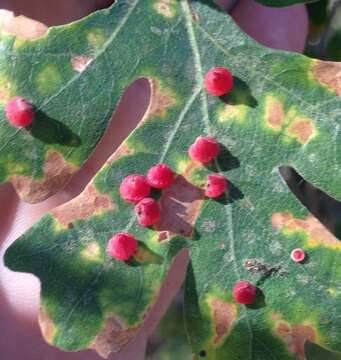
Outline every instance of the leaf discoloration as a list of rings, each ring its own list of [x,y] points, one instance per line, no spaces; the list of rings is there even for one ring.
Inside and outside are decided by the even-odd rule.
[[[167,114],[167,110],[177,104],[176,96],[168,89],[163,88],[158,80],[153,79],[149,81],[151,90],[151,95],[149,104],[145,115],[144,120],[148,118],[155,117],[163,117]]]
[[[105,194],[100,194],[96,189],[93,184],[89,184],[86,188],[80,195],[69,202],[51,211],[51,215],[61,224],[66,228],[75,221],[88,219],[95,215],[99,215],[105,212],[108,212],[116,209],[116,205],[112,201],[109,195]]]
[[[158,12],[157,13],[167,18],[171,18],[174,17],[176,13],[174,8],[176,4],[176,1],[172,0],[157,0],[154,5],[154,9]]]
[[[7,103],[9,99],[13,96],[13,84],[7,76],[3,75],[1,75],[0,78],[0,103],[5,104]]]
[[[271,96],[266,97],[265,110],[265,120],[267,125],[273,130],[277,132],[281,130],[285,119],[284,115],[284,111],[282,102],[276,99]]]
[[[40,71],[35,80],[38,92],[42,95],[46,95],[56,90],[62,83],[62,77],[57,66],[53,64],[48,64],[50,65],[47,65]]]
[[[106,39],[106,37],[102,29],[98,28],[95,28],[93,29],[87,33],[86,37],[89,44],[97,48],[101,46],[105,43]]]
[[[248,107],[245,105],[237,105],[227,104],[227,105],[223,107],[223,108],[218,114],[218,121],[222,123],[232,120],[243,121],[245,118],[248,111]]]
[[[71,177],[78,169],[73,165],[67,163],[61,154],[55,151],[49,151],[43,166],[43,178],[37,180],[25,175],[15,175],[9,178],[9,180],[13,185],[20,196],[25,201],[31,203],[36,203],[44,200],[55,193],[56,189],[62,188],[69,181]]]
[[[288,135],[294,138],[302,144],[306,144],[313,137],[315,133],[315,129],[313,124],[311,120],[307,118],[296,118],[290,125],[288,129],[287,130]]]
[[[0,31],[8,34],[16,36],[18,39],[31,41],[36,40],[42,37],[46,34],[48,30],[47,26],[37,21],[33,20],[21,15],[19,16],[15,16],[14,13],[6,10],[0,10]]]
[[[282,339],[285,343],[288,349],[288,351],[296,356],[300,359],[305,360],[304,343],[309,340],[314,343],[316,336],[315,329],[311,326],[302,324],[292,325],[280,319],[276,324],[274,331],[274,335]]]
[[[341,63],[335,62],[326,61],[322,61],[316,60],[313,64],[312,72],[315,79],[322,85],[330,90],[335,92],[339,97],[341,94]]]
[[[331,248],[336,249],[341,249],[341,242],[335,237],[313,216],[309,216],[304,219],[300,219],[294,218],[291,214],[287,213],[274,213],[271,220],[274,228],[278,230],[282,231],[286,234],[291,235],[296,233],[303,232],[307,238],[307,242],[310,247],[315,247],[322,246]]]
[[[155,226],[156,230],[163,232],[163,231],[167,231],[173,234],[189,237],[193,234],[193,225],[198,215],[204,198],[204,194],[203,190],[193,185],[182,176],[178,176],[174,184],[169,188],[164,190],[160,200],[161,210],[161,217],[159,221]]]
[[[49,317],[46,311],[41,307],[38,314],[38,321],[41,328],[41,331],[44,338],[49,344],[53,344],[53,339],[56,333],[56,328],[54,324],[50,318]]]
[[[125,156],[127,156],[133,154],[133,152],[128,146],[126,143],[123,143],[114,153],[108,160],[105,164],[109,165],[121,158]]]
[[[113,316],[106,319],[103,327],[94,340],[90,347],[97,351],[99,355],[107,359],[112,352],[118,352],[126,345],[135,337],[138,330],[137,328],[130,329],[126,327],[122,321],[116,316]]]
[[[237,307],[236,305],[220,299],[218,298],[211,298],[209,302],[214,329],[213,346],[219,346],[230,333],[232,329],[233,325],[237,318]]]
[[[81,165],[91,154],[102,137],[125,89],[139,77],[156,82],[155,94],[150,113],[125,140],[131,150],[123,148],[115,154],[118,161],[106,164],[94,179],[96,190],[107,195],[120,206],[115,213],[111,211],[76,222],[68,230],[49,214],[7,249],[4,261],[13,270],[33,273],[42,280],[42,302],[58,330],[52,341],[57,346],[68,351],[81,350],[90,346],[109,317],[118,315],[123,324],[111,327],[117,330],[110,336],[110,327],[102,338],[124,337],[124,332],[143,326],[148,309],[152,306],[173,256],[183,248],[190,248],[191,264],[188,270],[186,285],[186,326],[196,354],[221,360],[227,357],[294,359],[294,355],[285,349],[285,341],[274,334],[274,325],[268,320],[269,313],[285,309],[284,321],[291,321],[290,332],[296,324],[313,325],[318,338],[332,350],[341,351],[341,344],[336,329],[340,329],[341,319],[335,316],[341,309],[340,295],[332,297],[339,282],[338,252],[323,248],[309,249],[306,229],[290,231],[284,225],[280,233],[274,234],[269,222],[273,212],[286,211],[305,220],[307,212],[299,201],[283,187],[274,171],[287,159],[307,178],[316,179],[319,187],[335,198],[341,197],[338,182],[341,173],[337,153],[341,133],[337,129],[341,98],[313,78],[311,60],[299,54],[274,51],[256,44],[239,30],[232,19],[208,1],[174,1],[175,16],[170,18],[156,12],[154,5],[157,1],[123,0],[74,24],[53,29],[45,39],[29,43],[6,35],[1,36],[3,76],[9,77],[11,94],[29,96],[40,111],[38,125],[49,119],[58,130],[62,126],[77,132],[80,142],[73,144],[49,137],[45,140],[29,137],[29,131],[11,129],[3,116],[0,130],[4,138],[1,148],[0,177],[4,182],[14,175],[34,175],[37,180],[43,173],[43,154],[52,149],[62,149],[66,163]],[[165,161],[189,183],[190,191],[180,191],[181,198],[191,195],[193,187],[204,187],[209,172],[219,172],[231,181],[229,195],[216,200],[204,200],[200,194],[195,200],[173,199],[172,188],[165,192],[166,212],[174,211],[164,223],[166,229],[158,231],[141,227],[134,221],[133,208],[119,200],[116,186],[122,177],[136,171],[144,173],[157,161]],[[231,303],[231,290],[236,279],[245,275],[257,281],[264,296],[255,308],[236,307],[241,313],[226,338],[226,318],[215,330],[208,300],[217,298]],[[136,235],[140,247],[158,255],[154,259],[141,252],[125,264],[106,257],[105,245],[112,233],[125,230]],[[234,73],[235,89],[224,98],[206,96],[202,84],[204,73],[215,64],[227,66]],[[187,150],[195,138],[203,134],[216,137],[223,147],[216,161],[192,170]],[[49,94],[37,92],[37,76],[51,63],[56,66],[61,76],[61,84]],[[267,95],[281,101],[285,112],[283,124],[278,132],[271,129],[265,118]],[[310,118],[316,129],[316,136],[304,147],[288,129],[299,118]],[[97,59],[80,74],[72,69],[71,58],[77,55],[92,56]],[[281,263],[291,268],[279,282],[263,276],[263,266],[278,269]],[[290,262],[290,245],[303,246],[310,260],[300,265]],[[94,241],[101,246],[101,262],[90,262],[97,250]],[[247,259],[259,261],[254,268],[245,268],[242,263]],[[104,353],[112,351],[112,345],[103,342]],[[326,266],[315,267],[320,263],[335,265],[333,272]],[[225,110],[228,116],[219,119],[219,114]],[[13,52],[17,60],[13,69]],[[188,228],[179,227],[183,222]]]
[[[73,69],[78,72],[80,73],[84,71],[90,64],[92,62],[93,58],[88,56],[74,56],[71,60],[71,64]]]
[[[96,242],[94,241],[89,244],[86,247],[81,253],[82,256],[86,259],[92,261],[100,261],[102,260],[101,255],[101,250],[99,244]]]

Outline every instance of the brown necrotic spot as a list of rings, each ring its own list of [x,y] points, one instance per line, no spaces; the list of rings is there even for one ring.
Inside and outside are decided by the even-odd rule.
[[[191,184],[182,176],[178,176],[172,186],[165,190],[164,190],[160,200],[161,210],[161,217],[159,221],[155,226],[155,229],[162,232],[167,231],[174,234],[190,237],[193,232],[193,225],[199,213],[204,196],[203,190]]]
[[[159,14],[168,18],[172,18],[175,14],[174,8],[175,2],[175,0],[159,0],[154,4],[154,8]]]
[[[267,125],[275,131],[280,131],[282,127],[284,120],[284,112],[282,103],[278,100],[270,96],[269,95],[266,99],[265,112],[265,118]]]
[[[144,120],[148,118],[156,116],[159,117],[163,117],[166,115],[167,111],[170,107],[175,106],[176,102],[177,102],[175,96],[172,91],[168,89],[162,88],[159,81],[153,79],[149,80],[151,91],[151,95],[149,104],[145,115]]]
[[[281,231],[285,234],[289,234],[289,235],[302,232],[306,235],[308,245],[311,247],[323,246],[335,249],[341,249],[341,242],[328,231],[316,218],[312,216],[308,216],[304,219],[300,219],[294,218],[291,214],[287,213],[276,213],[272,215],[272,224],[274,228]]]
[[[0,10],[0,31],[8,34],[13,35],[20,39],[32,41],[40,38],[44,36],[48,30],[48,27],[41,23],[37,21],[33,20],[21,15],[16,17],[12,12],[5,10]]]
[[[233,324],[237,318],[237,309],[236,305],[222,300],[217,298],[209,299],[209,303],[214,329],[214,333],[213,342],[214,346],[221,344],[231,331]]]
[[[38,315],[38,320],[41,330],[42,334],[44,338],[49,344],[53,344],[53,339],[55,335],[56,331],[56,327],[52,321],[49,317],[46,311],[42,308],[40,308]]]
[[[168,231],[163,231],[159,233],[158,240],[160,242],[164,241],[169,239],[169,235]]]
[[[55,151],[49,151],[43,166],[43,178],[37,180],[25,175],[15,175],[9,178],[9,180],[13,185],[21,198],[25,201],[31,203],[36,203],[44,200],[66,185],[72,175],[79,169],[74,166],[66,162],[61,154]]]
[[[314,126],[311,120],[307,118],[296,118],[290,125],[287,131],[290,136],[296,138],[300,143],[304,144],[308,142],[312,137],[313,136],[315,131]]]
[[[86,69],[93,59],[92,57],[84,56],[76,56],[71,59],[72,68],[76,71],[80,73],[84,71]]]
[[[51,215],[61,224],[65,227],[67,227],[75,221],[80,220],[84,220],[89,218],[95,215],[99,215],[105,212],[111,211],[115,209],[116,205],[113,204],[109,195],[101,194],[97,191],[93,184],[89,184],[86,188],[80,195],[69,202],[51,211]]]
[[[276,324],[274,331],[274,335],[281,338],[285,343],[288,349],[288,351],[296,356],[300,359],[304,360],[305,358],[304,346],[305,342],[309,340],[309,341],[314,342],[316,338],[315,331],[312,327],[308,325],[299,324],[293,326],[286,322],[281,320],[279,320]]]
[[[94,340],[91,347],[101,356],[105,358],[109,357],[110,353],[115,352],[119,352],[123,348],[135,337],[138,330],[137,328],[133,328],[129,329],[124,324],[118,317],[113,316],[106,319],[103,327]]]
[[[313,63],[313,68],[312,70],[314,78],[321,84],[329,89],[333,91],[339,96],[341,95],[341,63],[337,62],[332,62],[315,60]]]

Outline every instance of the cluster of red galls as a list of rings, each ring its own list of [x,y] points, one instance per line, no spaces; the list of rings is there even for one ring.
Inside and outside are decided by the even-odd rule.
[[[121,198],[127,202],[135,204],[135,213],[139,224],[145,226],[151,226],[155,224],[159,221],[161,214],[161,210],[158,201],[150,197],[149,198],[152,188],[163,190],[168,188],[174,183],[176,176],[172,169],[166,164],[161,163],[154,166],[149,169],[146,176],[139,174],[133,174],[124,178],[120,185],[119,189]],[[196,140],[188,149],[188,154],[192,160],[206,164],[218,156],[219,152],[219,145],[213,138],[200,136]],[[118,260],[127,260],[135,253],[137,246],[136,240],[130,233],[118,233],[108,242],[108,253],[114,258]],[[216,198],[225,193],[228,183],[224,176],[217,174],[212,174],[208,176],[205,192],[205,195],[210,198]]]
[[[127,176],[122,182],[120,186],[120,195],[126,201],[135,205],[135,211],[138,223],[144,226],[151,226],[159,221],[161,214],[161,210],[158,202],[149,196],[152,188],[161,189],[166,189],[174,183],[175,179],[175,175],[171,168],[165,164],[158,164],[149,169],[147,176],[136,174]],[[6,116],[11,125],[20,128],[24,128],[29,126],[33,123],[34,117],[34,112],[32,104],[26,99],[19,97],[14,97],[6,104],[5,111]],[[207,72],[204,79],[204,85],[208,93],[214,96],[222,96],[230,92],[233,86],[233,77],[229,70],[223,67],[216,67]],[[107,250],[110,255],[117,260],[126,261],[136,252],[137,246],[137,242],[133,235],[123,232],[114,235],[109,241],[107,246]],[[218,156],[219,152],[219,145],[213,138],[200,136],[196,140],[188,149],[188,153],[191,159],[200,163],[207,164]],[[233,297],[235,301],[241,304],[251,304],[256,301],[257,293],[257,287],[245,280],[241,280],[234,285],[232,292]],[[205,192],[205,195],[210,198],[219,198],[226,190],[228,183],[224,176],[217,174],[212,174],[208,176]],[[296,262],[302,262],[306,256],[302,249],[294,249],[291,254],[292,260]]]

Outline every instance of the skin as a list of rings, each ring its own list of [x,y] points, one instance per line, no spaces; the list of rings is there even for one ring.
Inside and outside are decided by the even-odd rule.
[[[100,169],[101,165],[114,151],[136,125],[141,118],[148,104],[150,91],[146,80],[139,80],[128,88],[114,116],[115,125],[111,125],[95,152],[80,171],[64,189],[46,201],[36,205],[28,205],[19,200],[12,187],[8,184],[0,185],[0,203],[5,205],[0,208],[0,331],[0,348],[1,358],[5,360],[36,360],[41,359],[56,360],[97,360],[102,359],[92,351],[84,351],[77,353],[64,353],[46,344],[41,335],[37,321],[37,314],[39,306],[39,281],[32,275],[12,272],[4,267],[2,259],[4,251],[11,243],[31,226],[47,211],[79,194],[95,173]],[[259,42],[270,47],[299,52],[303,51],[308,26],[306,10],[303,4],[286,8],[268,8],[260,5],[251,0],[219,0],[220,5],[229,12],[242,29]],[[25,1],[19,0],[0,0],[0,8],[14,11],[16,15],[22,14],[50,25],[63,24],[82,17],[95,10],[109,5],[113,1],[107,0],[62,0],[56,1],[36,0]],[[109,359],[119,360],[132,359],[138,360],[143,359],[148,338],[165,312],[169,304],[181,285],[185,272],[188,257],[186,253],[181,253],[167,280],[167,285],[152,313],[139,333],[135,341],[127,346],[121,353],[114,355]],[[112,135],[115,126],[115,137]]]

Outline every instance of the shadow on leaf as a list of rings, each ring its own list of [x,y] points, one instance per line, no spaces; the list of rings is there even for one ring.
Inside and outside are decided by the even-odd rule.
[[[253,96],[251,92],[249,87],[244,81],[237,77],[234,77],[234,81],[233,90],[229,93],[226,95],[219,97],[223,100],[222,101],[229,105],[243,105],[254,108],[258,105],[257,101]]]
[[[220,144],[220,151],[215,161],[208,164],[207,167],[210,170],[216,172],[222,171],[226,171],[237,168],[241,165],[240,164],[239,159],[234,156],[231,153],[224,145]]]
[[[228,194],[224,194],[224,195],[220,197],[215,199],[215,201],[223,205],[225,205],[233,203],[244,198],[244,194],[230,181],[229,180],[228,187]]]
[[[252,309],[259,309],[265,307],[266,305],[264,293],[258,288],[257,289],[256,299],[255,302],[252,304],[246,305],[247,308]]]
[[[48,116],[43,112],[38,110],[35,116],[35,120],[33,124],[29,130],[32,136],[38,139],[47,144],[58,144],[71,147],[77,147],[81,145],[81,141],[80,137],[72,132],[69,128],[59,121],[52,118]]]

